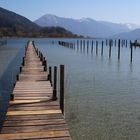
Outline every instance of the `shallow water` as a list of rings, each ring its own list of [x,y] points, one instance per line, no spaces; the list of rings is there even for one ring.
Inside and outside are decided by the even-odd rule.
[[[22,58],[24,50],[23,51],[24,47],[23,46],[25,45],[26,41],[22,39],[22,40],[13,39],[9,39],[5,45],[1,46],[0,47],[0,129],[2,124],[2,123],[5,117],[5,114],[8,106],[8,102],[10,97],[10,93],[12,92],[13,86],[15,82],[16,78],[16,76],[19,72],[19,67],[21,63]]]
[[[112,47],[112,54],[110,60],[108,55],[109,47],[104,45],[104,53],[101,57],[101,45],[99,45],[98,51],[98,55],[96,55],[95,50],[95,44],[94,47],[93,54],[91,54],[91,44],[89,44],[89,51],[81,52],[81,51],[69,49],[58,45],[57,41],[63,39],[36,39],[35,42],[37,46],[43,53],[47,58],[49,67],[50,66],[58,65],[58,68],[60,64],[65,64],[66,69],[65,80],[65,89],[66,93],[65,100],[65,116],[70,129],[71,137],[72,135],[73,140],[140,140],[140,108],[139,110],[140,102],[140,76],[139,71],[140,67],[139,63],[140,57],[140,49],[138,48],[134,49],[133,56],[133,61],[134,62],[130,63],[130,47],[121,47],[121,54],[120,61],[118,61],[117,56],[118,47]],[[66,41],[75,42],[75,44],[77,40],[71,39]],[[54,40],[54,44],[52,44],[52,40]]]

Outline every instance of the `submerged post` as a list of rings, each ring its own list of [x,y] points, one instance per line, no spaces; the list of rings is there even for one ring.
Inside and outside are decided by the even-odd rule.
[[[127,49],[127,39],[126,41],[126,44],[125,45]]]
[[[63,114],[64,114],[64,74],[65,76],[64,71],[64,65],[60,65],[60,108]]]
[[[53,95],[52,100],[55,100],[53,101],[57,100],[57,68],[58,67],[54,66],[54,78],[53,91]]]
[[[102,45],[101,52],[101,56],[103,56],[103,49],[104,41],[102,41]]]
[[[120,60],[120,38],[118,41],[118,60]]]
[[[83,40],[83,52],[85,52],[85,40]]]
[[[117,43],[116,41],[116,39],[114,44],[115,48]]]
[[[109,40],[109,59],[111,56],[111,50],[112,44],[112,40]]]
[[[87,39],[87,52],[88,54],[89,46],[89,41]]]
[[[96,56],[98,53],[98,41],[96,41]]]
[[[91,48],[91,53],[93,53],[93,41],[92,39]]]
[[[131,51],[130,56],[130,62],[132,62],[133,56],[133,46],[131,42],[130,43],[130,47]]]

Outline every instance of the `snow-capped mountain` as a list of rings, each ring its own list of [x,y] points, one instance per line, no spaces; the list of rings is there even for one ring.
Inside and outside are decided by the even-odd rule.
[[[140,26],[136,24],[131,23],[127,23],[125,24],[130,30],[134,30],[140,28]]]
[[[60,26],[65,28],[76,34],[93,37],[109,37],[119,33],[128,32],[132,30],[133,29],[135,29],[139,26],[132,24],[122,24],[114,23],[103,21],[97,21],[91,18],[85,18],[77,19],[69,18],[59,17],[55,15],[50,14],[46,14],[35,21],[34,22],[39,25],[44,27],[45,26]]]

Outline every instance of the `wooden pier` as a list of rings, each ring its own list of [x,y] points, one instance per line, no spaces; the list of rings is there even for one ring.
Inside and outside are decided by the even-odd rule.
[[[9,108],[7,113],[6,115],[6,119],[3,125],[0,136],[0,140],[41,140],[39,139],[44,140],[44,139],[51,140],[71,140],[71,139],[68,128],[61,110],[60,109],[59,102],[56,100],[52,100],[53,94],[53,89],[50,83],[50,81],[48,81],[48,75],[47,71],[44,71],[44,67],[42,64],[42,62],[37,54],[36,50],[32,42],[29,42],[27,46],[26,53],[26,54],[24,58],[23,66],[21,68],[21,73],[17,77],[17,81],[14,88],[11,98],[12,99],[9,104]]]

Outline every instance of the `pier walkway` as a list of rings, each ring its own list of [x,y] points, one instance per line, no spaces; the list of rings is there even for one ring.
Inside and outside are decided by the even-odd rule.
[[[51,140],[71,140],[67,124],[66,123],[63,115],[61,111],[59,106],[59,102],[57,100],[55,101],[52,100],[53,89],[50,83],[50,81],[48,81],[48,75],[47,71],[44,71],[44,67],[42,64],[42,62],[38,56],[35,48],[32,42],[29,42],[27,46],[26,52],[24,60],[24,64],[21,68],[21,72],[17,78],[18,79],[16,83],[12,94],[14,95],[14,100],[10,101],[8,111],[6,115],[6,119],[3,125],[0,136],[0,140],[41,140],[39,139],[44,140],[44,139]]]

